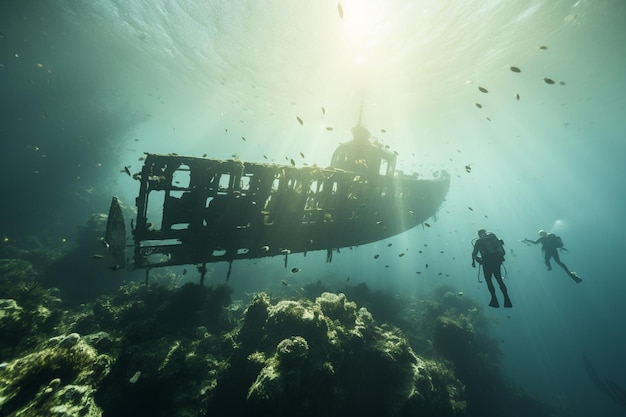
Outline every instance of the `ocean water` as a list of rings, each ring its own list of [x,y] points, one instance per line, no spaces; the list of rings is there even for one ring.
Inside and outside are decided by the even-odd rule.
[[[471,267],[471,241],[482,226],[506,241],[506,281],[514,308],[487,310],[494,336],[501,341],[503,372],[508,380],[540,397],[565,403],[580,415],[622,416],[625,411],[591,381],[582,360],[586,355],[600,375],[626,388],[625,280],[622,265],[626,181],[622,170],[626,153],[626,131],[624,127],[626,51],[626,3],[620,0],[536,1],[342,1],[343,18],[335,1],[81,1],[59,0],[53,2],[5,0],[0,6],[0,193],[0,235],[7,243],[39,241],[54,246],[75,244],[77,230],[95,213],[106,212],[112,194],[121,197],[131,214],[138,184],[123,172],[126,165],[136,173],[143,152],[178,154],[260,162],[265,160],[328,165],[335,146],[350,139],[350,129],[360,117],[376,138],[398,153],[398,169],[427,176],[443,168],[452,174],[449,195],[429,228],[419,227],[385,241],[340,251],[328,265],[324,253],[291,256],[289,263],[301,271],[294,277],[279,258],[234,263],[230,282],[236,294],[280,287],[281,280],[338,283],[348,279],[396,294],[420,294],[443,283],[487,305],[489,294]],[[557,267],[546,272],[539,247],[522,244],[522,238],[536,239],[539,228],[561,235],[569,251],[561,259],[585,280],[577,285]],[[227,264],[214,264],[208,277],[209,284],[224,282]],[[126,279],[142,279],[143,272],[127,273]],[[111,278],[104,270],[98,280]]]

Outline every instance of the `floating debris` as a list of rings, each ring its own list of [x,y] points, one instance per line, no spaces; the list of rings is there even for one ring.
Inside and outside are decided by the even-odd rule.
[[[479,86],[478,88],[480,92],[484,93],[488,93],[488,91],[485,87]]]
[[[510,69],[512,72],[519,73],[521,72],[521,69],[515,66],[511,66]]]
[[[479,103],[475,103],[476,107],[480,109],[482,109],[483,106]]]
[[[303,121],[300,117],[296,116],[296,118],[299,124],[302,125],[303,125]]]
[[[340,4],[339,2],[337,7],[338,13],[340,18],[343,19],[344,14],[342,4],[341,6],[341,2]]]
[[[544,80],[545,83],[548,84],[554,84],[555,82],[551,78],[545,77]]]

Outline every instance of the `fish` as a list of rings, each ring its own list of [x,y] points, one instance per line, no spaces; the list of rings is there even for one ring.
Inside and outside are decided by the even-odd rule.
[[[246,138],[243,136],[241,136],[241,139],[244,141],[246,141]]]
[[[96,259],[104,259],[104,256],[99,254],[95,254],[91,256],[93,257],[91,258]]]
[[[547,50],[548,48],[547,46],[543,45],[542,45],[537,48],[540,50]]]
[[[291,165],[295,167],[295,163],[294,159],[290,159],[290,161]]]
[[[112,271],[116,271],[122,268],[122,266],[118,264],[114,264],[110,266],[109,265],[109,269]]]
[[[377,220],[376,225],[383,225],[383,221],[378,221]]]
[[[325,109],[323,106],[321,108],[323,116],[324,115],[325,115],[326,110]]]
[[[391,247],[392,245],[392,243],[388,243],[387,246],[387,247]]]
[[[488,91],[485,87],[479,86],[478,88],[480,92],[484,93],[488,93]]]
[[[545,83],[548,84],[554,84],[555,82],[551,78],[545,77],[544,80]]]
[[[326,130],[329,131],[333,131],[333,127],[328,126],[327,128],[326,126]]]
[[[518,100],[519,102],[520,98],[520,94],[518,93],[517,92],[515,96],[516,100]]]
[[[299,124],[302,125],[303,125],[303,121],[300,117],[296,116],[296,118]]]
[[[415,212],[413,210],[409,210],[409,212],[408,212],[411,216],[415,216]]]
[[[281,280],[281,284],[284,286],[288,286],[288,284],[285,280]]]
[[[349,282],[350,280],[350,276],[347,276],[346,278],[346,282]]]
[[[425,226],[430,228],[431,226],[429,223],[425,222],[424,223]]]
[[[132,175],[129,169],[129,166],[125,166],[124,169],[124,171],[127,175],[132,177]]]
[[[480,109],[482,109],[483,106],[479,103],[475,103],[476,107]]]
[[[471,167],[469,164],[465,166],[465,169],[467,173],[471,173]]]
[[[269,251],[270,247],[266,245],[267,246],[263,246],[259,249],[263,252],[265,252]]]
[[[342,6],[340,2],[339,2],[337,7],[338,13],[340,18],[343,19],[344,15],[343,7]]]
[[[566,84],[564,81],[560,81],[559,84],[563,86],[567,85]]]
[[[469,210],[472,211],[473,211],[473,208],[472,207],[468,207]]]
[[[268,160],[268,157],[265,155],[263,155],[263,158],[267,160]]]
[[[427,262],[425,265],[425,268],[428,268],[429,266],[429,265]]]
[[[103,247],[108,250],[110,245],[109,244],[104,238],[101,238],[100,240]]]
[[[381,131],[380,129],[381,133],[386,133],[386,129],[381,129]]]
[[[293,273],[296,273],[300,271],[299,268],[294,267],[294,268],[291,269],[292,274]]]
[[[374,257],[374,259],[378,259],[380,255],[379,254],[375,254]]]
[[[305,154],[304,156],[303,152],[300,152],[300,156],[303,158],[305,158]]]
[[[512,72],[519,73],[521,72],[521,69],[515,66],[511,66],[510,69]]]
[[[405,253],[402,253],[398,254],[398,257],[402,257],[406,254]]]

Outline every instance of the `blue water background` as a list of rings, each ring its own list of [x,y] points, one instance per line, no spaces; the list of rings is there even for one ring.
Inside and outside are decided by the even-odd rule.
[[[277,259],[234,263],[231,282],[237,294],[277,288],[284,279],[295,287],[319,280],[338,287],[349,279],[400,295],[420,295],[442,283],[486,305],[489,294],[470,265],[471,241],[482,226],[502,237],[507,247],[506,278],[514,309],[488,310],[493,336],[501,341],[503,371],[510,381],[540,397],[565,403],[581,415],[623,416],[624,411],[590,382],[582,361],[587,354],[600,375],[626,387],[626,286],[623,268],[626,202],[625,157],[626,2],[620,1],[343,1],[343,20],[334,1],[88,1],[4,1],[0,5],[0,236],[13,242],[45,235],[58,245],[71,244],[77,229],[92,214],[106,211],[111,195],[120,195],[130,216],[138,185],[123,172],[124,165],[138,172],[142,152],[172,152],[225,159],[235,155],[243,160],[327,164],[336,145],[348,139],[363,104],[363,121],[376,138],[398,152],[398,168],[427,176],[443,168],[452,174],[450,193],[430,227],[419,227],[386,241],[340,251],[328,265],[324,253],[292,256],[288,264],[301,270],[295,275]],[[525,237],[535,239],[539,228],[561,235],[570,252],[561,259],[585,280],[577,285],[557,267],[547,272],[539,249],[519,242]],[[214,264],[207,283],[223,283],[226,265]]]

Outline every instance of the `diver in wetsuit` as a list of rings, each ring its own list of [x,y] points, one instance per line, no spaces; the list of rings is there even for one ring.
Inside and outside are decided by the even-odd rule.
[[[490,307],[498,308],[499,304],[496,296],[496,292],[492,280],[492,276],[494,276],[501,290],[504,297],[504,308],[511,308],[512,304],[506,287],[503,281],[501,271],[501,265],[504,261],[504,256],[505,252],[503,247],[503,243],[494,233],[489,233],[482,228],[477,231],[479,237],[474,244],[474,248],[472,254],[472,267],[475,268],[477,262],[482,265],[484,277],[491,295]],[[480,258],[476,255],[480,252],[481,256]]]
[[[555,262],[564,269],[564,270],[577,284],[583,281],[575,272],[571,272],[565,264],[561,262],[558,250],[559,246],[558,243],[560,240],[554,234],[548,233],[541,229],[538,233],[541,236],[535,241],[525,238],[522,242],[535,244],[542,243],[542,251],[544,254],[544,260],[548,271],[552,270],[550,259],[554,258]]]

